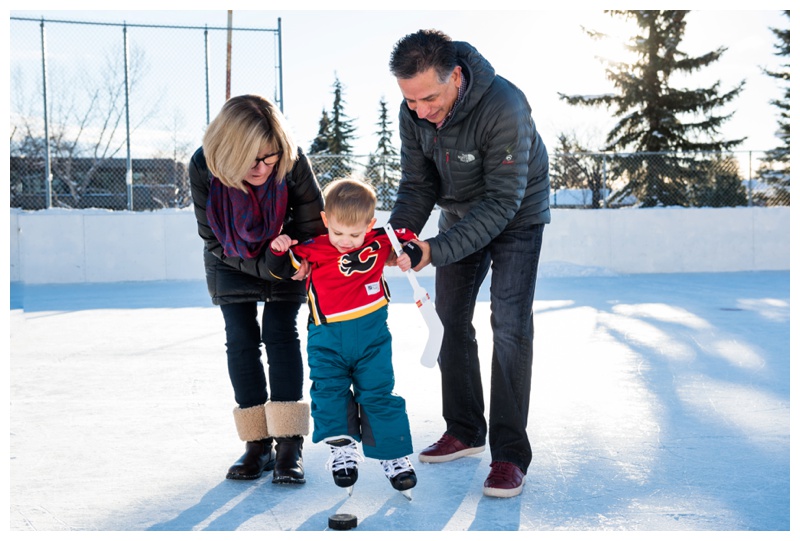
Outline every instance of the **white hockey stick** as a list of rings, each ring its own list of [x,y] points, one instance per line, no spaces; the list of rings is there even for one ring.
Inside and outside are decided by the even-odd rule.
[[[434,304],[426,290],[419,285],[413,270],[409,270],[404,272],[412,286],[414,299],[416,304],[420,310],[428,329],[428,339],[421,358],[421,364],[427,367],[433,367],[437,365],[439,353],[441,347],[443,336],[443,326],[435,310]],[[387,223],[385,227],[386,233],[390,240],[395,253],[399,256],[403,254],[402,247],[391,225]]]

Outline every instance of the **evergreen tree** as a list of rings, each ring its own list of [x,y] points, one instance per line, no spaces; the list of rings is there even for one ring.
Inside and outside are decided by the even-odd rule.
[[[332,174],[330,170],[333,163],[332,159],[328,157],[331,137],[331,125],[330,118],[325,108],[323,108],[319,124],[318,132],[311,144],[309,148],[309,155],[316,177],[322,188],[332,180]]]
[[[688,198],[690,205],[698,207],[723,207],[744,206],[748,204],[747,191],[740,174],[740,165],[737,159],[731,155],[718,154],[708,159],[708,157],[697,159],[694,166],[698,171],[696,181],[688,187]]]
[[[719,128],[731,115],[714,114],[715,110],[731,102],[743,89],[744,81],[726,92],[720,92],[719,81],[709,87],[692,89],[670,87],[670,77],[674,74],[695,72],[718,60],[727,48],[722,47],[698,57],[691,57],[678,49],[686,27],[686,10],[657,11],[653,10],[623,11],[613,10],[606,13],[635,21],[641,32],[629,39],[627,48],[637,56],[633,63],[608,61],[607,76],[618,92],[596,96],[567,95],[559,93],[560,98],[572,105],[603,106],[614,109],[613,115],[620,119],[607,135],[605,150],[640,153],[616,163],[614,176],[623,182],[612,199],[618,200],[633,194],[645,206],[690,204],[689,186],[702,179],[703,168],[697,168],[697,160],[674,154],[678,152],[721,152],[739,145],[745,139],[719,140]],[[596,32],[588,32],[594,37],[606,37]]]
[[[379,106],[379,120],[377,124],[379,129],[376,133],[378,140],[376,151],[370,155],[368,164],[365,173],[365,179],[375,188],[378,198],[379,208],[387,210],[391,209],[396,196],[400,178],[400,172],[399,153],[392,143],[392,133],[386,100],[382,96]]]
[[[343,95],[343,86],[337,76],[333,85],[334,100],[330,115],[324,109],[320,120],[318,133],[310,148],[310,154],[323,155],[314,160],[315,172],[318,180],[323,187],[333,180],[351,176],[353,170],[352,161],[349,155],[352,150],[351,141],[354,137],[355,128],[353,120],[348,117],[344,111],[345,101]]]
[[[393,133],[391,127],[391,121],[389,118],[388,106],[385,97],[382,97],[379,103],[379,120],[377,124],[379,130],[375,132],[378,137],[377,149],[376,153],[383,156],[398,156],[398,151],[394,146],[392,142]]]
[[[347,116],[344,111],[344,106],[346,103],[343,96],[343,86],[337,76],[333,85],[334,92],[334,100],[331,112],[331,137],[329,143],[329,153],[339,155],[346,155],[351,153],[353,145],[349,142],[354,138],[355,126],[353,125],[354,121]]]
[[[771,104],[775,105],[779,110],[778,130],[776,134],[781,141],[780,145],[766,153],[766,163],[760,167],[758,174],[772,189],[766,202],[775,205],[789,205],[790,201],[790,68],[789,62],[790,50],[790,28],[781,29],[770,28],[778,41],[774,44],[776,56],[785,57],[786,61],[778,71],[763,70],[767,75],[785,83],[782,98],[771,100]],[[785,10],[784,14],[789,19],[790,15],[789,10]]]
[[[588,190],[591,195],[591,201],[584,201],[584,204],[594,208],[601,208],[605,189],[604,158],[602,154],[591,152],[585,145],[580,142],[575,134],[567,134],[562,132],[558,136],[557,143],[551,164],[551,183],[554,190]],[[555,193],[555,205],[559,204],[558,194]]]
[[[309,148],[309,154],[323,154],[328,152],[329,144],[331,137],[331,133],[330,120],[328,116],[327,111],[323,108],[321,117],[319,123],[318,133],[312,142]]]

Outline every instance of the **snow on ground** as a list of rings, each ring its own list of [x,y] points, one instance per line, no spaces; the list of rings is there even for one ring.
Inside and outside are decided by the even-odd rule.
[[[483,497],[481,491],[491,458],[489,452],[439,465],[421,464],[412,456],[420,480],[410,503],[392,489],[375,460],[364,463],[352,498],[335,486],[324,466],[329,450],[307,440],[304,456],[308,482],[301,486],[271,485],[269,475],[256,482],[228,481],[223,474],[243,450],[232,423],[233,398],[225,367],[223,322],[219,309],[210,305],[202,282],[146,282],[27,286],[11,284],[10,328],[10,532],[119,531],[323,531],[330,515],[342,511],[358,515],[358,531],[543,531],[572,530],[788,531],[790,527],[789,368],[789,272],[629,275],[544,268],[538,284],[535,305],[535,352],[529,430],[534,453],[523,495],[508,500]],[[406,281],[390,277],[394,300],[390,307],[398,393],[406,399],[416,453],[443,433],[438,370],[423,368],[418,361],[426,334]],[[483,290],[475,317],[487,385],[491,339],[487,288]],[[433,292],[433,279],[422,277],[422,285]]]

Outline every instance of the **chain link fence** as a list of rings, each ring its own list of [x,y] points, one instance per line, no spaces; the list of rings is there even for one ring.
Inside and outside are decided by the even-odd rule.
[[[187,167],[192,152],[200,146],[205,126],[225,101],[227,28],[99,23],[11,18],[11,68],[10,207],[30,210],[53,207],[145,210],[188,207],[191,203]],[[551,205],[555,208],[615,208],[641,206],[696,206],[701,207],[789,205],[789,170],[770,163],[766,152],[744,151],[719,153],[552,153],[550,159],[552,188]],[[260,68],[232,70],[231,96],[257,90],[283,108],[279,20],[277,29],[232,28],[234,50],[257,57],[238,62]],[[376,188],[380,209],[391,210],[401,175],[398,156],[309,155],[313,167],[322,187],[333,179],[348,176],[364,179]]]
[[[551,188],[551,207],[556,208],[579,208],[590,209],[665,206],[701,207],[768,206],[790,206],[788,176],[765,171],[764,152],[742,151],[714,157],[696,154],[650,153],[617,154],[605,153],[552,154],[550,158]],[[71,208],[99,208],[121,210],[129,208],[128,198],[132,197],[132,209],[181,208],[191,205],[187,162],[166,158],[132,159],[134,184],[130,194],[125,190],[126,159],[108,159],[99,164],[88,158],[53,159],[54,179],[61,172],[77,181],[82,179],[88,187],[77,194],[54,191],[51,206]],[[396,156],[319,154],[307,156],[322,188],[335,178],[352,177],[367,181],[377,192],[379,210],[390,210],[394,203],[400,178],[399,160]],[[12,156],[10,160],[11,207],[29,210],[48,208],[42,188],[43,159]],[[104,190],[93,190],[94,186],[102,186]]]
[[[377,210],[391,210],[395,200],[400,178],[400,170],[399,157],[394,155],[348,155],[312,154],[308,156],[316,177],[323,189],[332,181],[339,178],[355,178],[363,181],[371,185],[375,191],[378,199]]]
[[[575,153],[550,155],[551,203],[552,208],[583,208],[587,209],[664,206],[702,207],[768,206],[789,206],[789,175],[771,168],[764,151],[739,151],[722,153]],[[398,156],[357,156],[309,155],[310,162],[323,188],[331,179],[351,176],[365,180],[377,190],[380,209],[391,210],[401,176]]]
[[[171,26],[36,19],[10,17],[10,174],[11,206],[26,209],[54,207],[84,208],[91,207],[138,210],[186,206],[190,203],[186,165],[192,153],[200,146],[205,127],[225,102],[228,84],[232,95],[258,92],[283,107],[280,48],[280,18],[276,29],[231,28],[232,68],[228,73],[228,27]]]
[[[568,153],[550,155],[550,167],[552,191],[551,201],[552,207],[573,208],[609,208],[671,206],[694,207],[789,206],[789,173],[768,160],[768,153],[761,151],[730,151],[681,153],[669,152],[611,153]]]

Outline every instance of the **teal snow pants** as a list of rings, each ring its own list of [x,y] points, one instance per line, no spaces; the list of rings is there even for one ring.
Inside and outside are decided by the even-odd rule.
[[[394,376],[391,351],[392,341],[387,323],[388,309],[385,305],[379,310],[357,319],[320,325],[310,325],[308,332],[308,362],[311,381],[311,414],[314,420],[313,442],[317,443],[329,437],[347,435],[362,443],[363,453],[367,457],[383,460],[393,459],[410,455],[413,451],[409,423],[404,399],[393,392]]]

